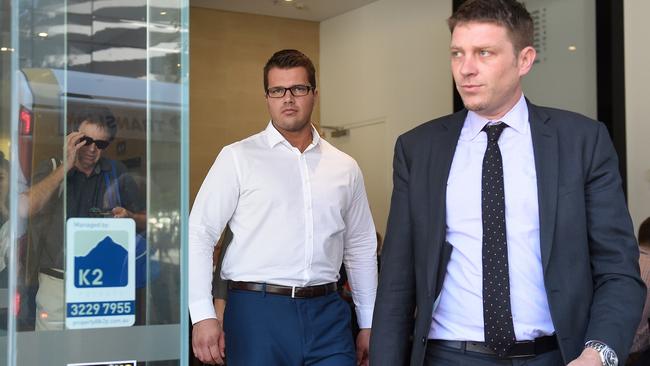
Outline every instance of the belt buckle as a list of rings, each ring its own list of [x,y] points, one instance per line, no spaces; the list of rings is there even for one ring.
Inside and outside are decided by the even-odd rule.
[[[509,358],[514,359],[527,358],[534,357],[537,355],[535,349],[535,342],[533,341],[531,342],[524,342],[520,343],[516,342],[513,344],[506,355]],[[518,345],[522,345],[522,343],[524,343],[525,344],[526,352],[524,353],[516,354],[514,355],[510,354],[510,353],[514,347]]]
[[[296,286],[292,286],[291,289],[291,298],[295,298],[295,292]]]

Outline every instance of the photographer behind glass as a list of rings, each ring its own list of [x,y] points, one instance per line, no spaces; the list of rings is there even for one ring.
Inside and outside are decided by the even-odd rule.
[[[36,330],[59,330],[64,328],[65,303],[64,298],[64,227],[66,218],[77,217],[101,217],[134,218],[137,231],[144,230],[146,223],[146,216],[144,204],[134,180],[127,172],[126,167],[120,162],[103,157],[104,152],[116,135],[117,127],[114,116],[106,107],[91,107],[74,113],[74,131],[67,135],[65,148],[66,158],[63,164],[54,158],[41,162],[35,171],[31,188],[22,195],[21,215],[31,217],[31,252],[36,257],[28,267],[34,272],[38,272],[38,290],[36,294]],[[119,199],[115,200],[115,189],[119,189]]]

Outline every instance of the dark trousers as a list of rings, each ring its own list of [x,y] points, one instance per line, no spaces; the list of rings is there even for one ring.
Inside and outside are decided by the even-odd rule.
[[[529,358],[507,359],[499,359],[494,356],[478,353],[459,350],[430,343],[427,346],[425,361],[425,366],[557,366],[564,365],[559,349],[547,352],[537,356]]]
[[[312,365],[323,366],[356,366],[354,345],[350,328],[350,308],[335,292],[325,296],[306,299],[296,299],[286,296],[232,289],[228,293],[228,302],[224,316],[224,327],[226,343],[226,359],[229,366],[271,365],[292,366]]]

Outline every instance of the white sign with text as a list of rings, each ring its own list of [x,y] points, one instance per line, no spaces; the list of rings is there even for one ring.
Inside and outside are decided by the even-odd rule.
[[[66,244],[65,308],[66,316],[65,324],[67,329],[118,327],[132,326],[135,322],[135,221],[129,218],[71,218],[67,221]]]

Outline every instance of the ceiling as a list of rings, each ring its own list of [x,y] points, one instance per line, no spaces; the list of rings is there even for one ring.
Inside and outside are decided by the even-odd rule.
[[[376,1],[377,0],[295,0],[291,1],[281,0],[190,0],[190,5],[194,6],[236,12],[248,13],[287,18],[315,21],[319,22],[338,15],[345,13]]]

